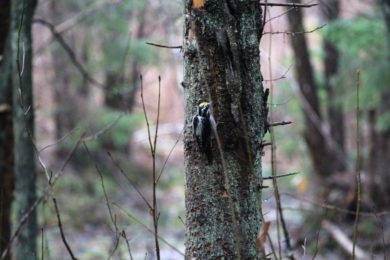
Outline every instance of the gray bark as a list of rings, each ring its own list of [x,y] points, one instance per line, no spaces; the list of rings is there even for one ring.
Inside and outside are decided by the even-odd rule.
[[[390,125],[380,130],[376,125],[379,116],[390,113],[390,105],[389,101],[390,95],[390,90],[388,86],[382,93],[378,111],[371,111],[370,117],[372,125],[371,128],[371,147],[370,151],[371,155],[369,158],[370,174],[370,193],[372,200],[375,204],[377,209],[381,209],[384,210],[390,208],[390,176],[389,172],[390,166]],[[390,0],[380,0],[379,3],[384,16],[384,20],[387,29],[388,51],[388,62],[390,62]]]
[[[291,36],[291,44],[294,52],[296,63],[295,68],[295,72],[300,90],[302,94],[302,103],[308,106],[303,105],[303,112],[305,129],[304,130],[304,138],[310,154],[313,167],[316,174],[321,177],[326,177],[335,172],[345,167],[346,163],[339,150],[332,147],[321,129],[324,119],[321,112],[318,94],[318,86],[314,76],[314,70],[311,63],[305,34],[298,33]],[[288,18],[290,31],[295,32],[300,32],[305,31],[303,24],[303,16],[301,8],[296,8],[288,11]],[[301,0],[295,0],[294,3],[301,3]],[[340,144],[334,141],[336,145]],[[315,117],[318,121],[313,120]],[[334,140],[333,136],[329,137]],[[329,71],[329,75],[332,73]]]
[[[266,124],[266,113],[260,68],[259,43],[261,35],[261,9],[258,3],[251,1],[226,1],[210,0],[201,8],[192,8],[191,1],[185,1],[184,55],[185,77],[183,82],[185,102],[185,132],[184,136],[185,154],[186,194],[186,258],[207,259],[254,259],[259,257],[255,247],[256,236],[262,225],[260,191],[261,181],[261,154],[260,147]],[[211,101],[213,114],[217,123],[217,134],[220,144],[218,148],[217,138],[212,139],[213,162],[208,164],[206,156],[200,153],[192,133],[192,117],[196,114],[198,101],[203,99]]]
[[[54,118],[56,129],[56,139],[59,139],[68,134],[75,126],[81,117],[79,111],[81,102],[77,102],[77,98],[81,98],[84,96],[80,93],[76,93],[75,89],[71,87],[73,75],[73,67],[69,66],[68,58],[62,48],[62,46],[54,45],[51,49],[52,62],[53,68],[53,81],[52,83],[54,100],[56,105],[54,114]],[[63,20],[64,10],[67,11],[60,1],[56,1],[52,0],[50,3],[50,17],[52,22],[56,24]],[[56,151],[58,157],[64,156],[66,149],[59,145]],[[74,45],[72,41],[70,45],[75,51],[80,48],[73,48]],[[73,34],[69,35],[73,37]]]
[[[0,63],[0,255],[4,250],[9,242],[11,230],[11,207],[13,199],[14,179],[14,175],[13,164],[14,160],[13,147],[13,135],[12,112],[12,95],[11,72],[10,42],[8,38],[10,18],[10,6],[11,2],[9,0],[0,2],[0,56],[2,56]],[[10,253],[6,256],[6,260],[11,259],[11,255]]]
[[[327,105],[328,119],[330,130],[330,134],[334,140],[338,145],[341,152],[345,154],[345,135],[344,116],[342,106],[337,100],[337,88],[331,80],[337,75],[339,66],[339,51],[333,43],[327,40],[325,40],[323,44],[325,53],[324,66],[325,89],[327,94]],[[340,12],[340,4],[339,0],[321,0],[321,8],[325,24],[337,20]],[[339,160],[333,161],[331,174],[336,172],[345,171],[346,169],[346,162]]]
[[[36,188],[35,186],[36,174],[33,145],[32,140],[34,127],[34,123],[32,95],[32,52],[31,23],[36,3],[36,1],[32,0],[21,1],[13,0],[11,6],[11,43],[13,99],[14,148],[15,150],[15,203],[17,224],[34,203],[36,199]],[[36,248],[37,226],[36,213],[33,212],[19,234],[15,252],[16,259],[37,259]],[[23,65],[24,70],[22,74],[18,73]],[[20,62],[20,69],[16,64],[18,58]],[[20,38],[19,45],[17,39]]]
[[[138,88],[139,82],[139,77],[141,73],[141,65],[137,58],[133,58],[130,67],[131,72],[129,76],[126,76],[126,71],[128,68],[126,65],[127,59],[126,61],[127,52],[125,52],[120,70],[114,71],[107,71],[106,74],[105,102],[107,106],[120,111],[127,111],[131,112],[133,110],[135,97]],[[147,22],[145,17],[147,9],[145,4],[136,16],[138,24],[136,30],[133,40],[137,40],[142,39],[145,35],[145,29]],[[132,43],[130,41],[128,49]]]

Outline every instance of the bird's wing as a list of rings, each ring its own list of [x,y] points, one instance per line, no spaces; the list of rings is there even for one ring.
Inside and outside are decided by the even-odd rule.
[[[199,121],[198,117],[196,116],[194,116],[192,121],[193,135],[196,140],[196,129],[198,125]]]

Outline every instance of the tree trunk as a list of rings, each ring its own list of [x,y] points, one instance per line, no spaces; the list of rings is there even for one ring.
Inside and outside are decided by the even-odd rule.
[[[83,93],[75,93],[75,91],[72,87],[72,68],[69,68],[68,58],[60,45],[53,45],[51,51],[53,67],[53,81],[52,83],[55,106],[54,118],[56,129],[56,139],[60,139],[71,131],[77,123],[80,108],[80,104],[77,102],[76,97],[83,97]],[[50,5],[51,21],[56,24],[60,22],[63,18],[64,8],[59,1],[51,0]],[[67,152],[60,144],[56,149],[57,156],[60,158]]]
[[[370,181],[371,185],[370,190],[372,201],[375,203],[376,209],[385,210],[390,207],[390,176],[389,172],[390,166],[390,122],[387,120],[387,125],[381,128],[374,126],[371,143],[371,151],[374,151],[376,156],[371,156],[371,162],[369,162],[370,168]],[[387,86],[382,93],[378,111],[375,116],[379,118],[382,116],[388,118],[390,111],[390,105],[389,101],[390,97],[390,90]],[[380,0],[379,2],[384,15],[384,18],[387,29],[388,51],[388,62],[390,62],[390,0]],[[375,120],[376,123],[379,120]]]
[[[34,152],[32,140],[33,136],[34,124],[32,94],[32,53],[31,22],[36,4],[35,0],[27,0],[23,1],[13,0],[11,6],[11,37],[13,102],[14,145],[15,153],[15,201],[17,225],[36,200],[36,190],[35,186],[36,174]],[[36,250],[37,226],[36,214],[34,211],[30,216],[19,234],[15,252],[16,259],[37,259]],[[20,72],[23,65],[23,73]],[[19,60],[19,67],[16,61]]]
[[[331,162],[337,162],[345,166],[344,154],[339,149],[334,139],[332,135],[326,136],[322,126],[323,124],[323,118],[320,109],[319,101],[317,92],[318,88],[314,78],[314,72],[310,60],[305,34],[301,33],[296,33],[291,36],[291,42],[295,57],[296,62],[295,69],[299,87],[301,92],[305,128],[304,131],[304,138],[310,154],[314,171],[321,177],[326,177],[337,171],[335,167],[336,163],[328,163]],[[288,11],[288,16],[290,31],[295,32],[304,32],[303,17],[301,8],[295,8]],[[301,1],[297,0],[294,3],[301,3]],[[340,152],[344,156],[339,156]]]
[[[259,256],[255,246],[256,237],[262,225],[260,191],[261,183],[261,143],[265,130],[267,113],[260,71],[259,43],[261,35],[261,9],[258,2],[250,1],[227,1],[210,0],[203,6],[203,1],[187,1],[185,6],[184,53],[185,76],[183,81],[185,102],[185,132],[184,139],[185,151],[186,197],[186,259],[254,259]],[[197,112],[198,101],[205,99],[211,101],[212,111],[217,123],[217,135],[212,140],[213,161],[208,163],[205,155],[200,153],[192,131],[192,118]]]
[[[328,118],[330,130],[330,134],[339,147],[342,153],[345,153],[345,132],[343,111],[340,102],[336,101],[337,94],[337,89],[332,80],[338,73],[339,61],[339,52],[334,44],[329,41],[325,40],[324,43],[325,57],[324,61],[325,75],[325,88],[327,95],[327,106]],[[339,11],[340,5],[339,0],[321,0],[321,6],[322,14],[326,23],[334,21],[339,18]],[[346,170],[346,162],[341,160],[337,160],[332,163],[332,173],[344,171]]]
[[[0,62],[0,255],[4,250],[9,242],[11,230],[11,207],[13,199],[14,181],[14,172],[13,135],[12,110],[12,95],[11,72],[10,42],[8,36],[10,25],[10,7],[11,3],[9,0],[0,2],[0,54],[2,58]],[[9,252],[5,259],[7,260],[11,259],[11,255]]]
[[[140,63],[137,58],[133,58],[130,66],[128,67],[126,66],[127,58],[127,52],[123,58],[123,61],[120,70],[114,71],[107,71],[106,74],[105,103],[107,106],[120,111],[127,111],[131,112],[134,106],[134,101],[137,90],[138,89],[140,72]],[[145,36],[145,29],[147,21],[146,21],[145,17],[147,9],[145,4],[137,15],[137,21],[138,23],[135,34],[133,38],[134,41],[141,39]],[[126,72],[130,68],[130,75],[126,76]]]

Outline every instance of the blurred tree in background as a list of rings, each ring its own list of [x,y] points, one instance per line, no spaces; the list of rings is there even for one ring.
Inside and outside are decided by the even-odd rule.
[[[2,1],[0,4],[0,54],[1,58],[0,63],[0,223],[0,252],[3,252],[10,238],[11,228],[11,207],[13,199],[14,179],[14,169],[13,130],[12,107],[12,91],[11,68],[11,59],[9,30],[10,28],[10,13],[11,1]],[[6,259],[10,259],[10,255],[9,253]]]
[[[357,196],[354,164],[357,159],[364,165],[360,172],[363,176],[363,194],[362,206],[364,211],[375,212],[388,209],[389,205],[389,151],[390,123],[388,115],[389,68],[389,45],[384,39],[388,38],[387,19],[389,7],[385,1],[379,1],[377,7],[351,17],[340,17],[340,5],[343,1],[321,1],[322,20],[327,26],[321,30],[322,43],[321,56],[316,56],[314,52],[310,52],[307,44],[309,35],[305,29],[302,9],[295,9],[287,13],[291,32],[297,32],[291,36],[291,43],[295,57],[295,69],[301,95],[301,104],[304,121],[304,139],[311,157],[311,164],[316,176],[315,190],[320,201],[324,201],[342,209],[346,209],[352,212],[356,210]],[[357,137],[351,127],[356,127],[356,88],[358,83],[361,87],[361,93],[362,135]],[[338,219],[348,235],[353,231],[347,223],[355,218],[346,218],[345,214],[324,212],[328,219]],[[371,245],[386,250],[381,237],[376,237],[370,241]],[[359,137],[362,141],[362,151],[361,158],[356,158],[356,141]],[[380,232],[380,225],[375,228],[367,228],[362,236],[367,239],[373,232]],[[361,72],[360,83],[357,79],[357,71]]]
[[[33,81],[32,77],[33,69],[33,48],[31,31],[33,18],[37,1],[33,0],[23,1],[19,1],[11,0],[11,27],[10,31],[11,41],[11,56],[13,99],[13,107],[14,148],[15,154],[14,162],[15,180],[15,195],[14,199],[16,216],[16,221],[15,226],[18,226],[21,221],[30,210],[36,199],[36,172],[34,144],[34,113],[33,90]],[[17,243],[15,249],[15,255],[16,259],[37,259],[37,237],[38,233],[37,218],[37,214],[35,210],[30,215],[17,237]]]
[[[368,130],[362,159],[367,178],[366,185],[367,195],[365,203],[372,211],[386,209],[390,206],[389,201],[390,190],[387,184],[389,180],[388,175],[390,152],[388,141],[389,137],[390,122],[389,118],[390,110],[387,106],[388,102],[388,92],[390,80],[388,73],[390,66],[389,59],[390,53],[389,42],[383,39],[388,39],[388,19],[386,12],[389,8],[384,1],[379,6],[383,11],[383,17],[379,11],[366,16],[361,15],[350,19],[340,19],[330,23],[324,32],[324,38],[336,46],[342,53],[341,57],[340,72],[330,79],[339,86],[339,95],[333,99],[336,106],[344,106],[349,113],[354,107],[352,89],[356,86],[356,71],[359,70],[361,74],[362,96],[361,109],[364,116],[364,123]],[[369,30],[371,35],[366,35]]]
[[[302,32],[292,35],[291,40],[292,47],[295,55],[296,68],[296,74],[301,94],[301,100],[304,118],[304,137],[310,154],[312,159],[312,164],[314,171],[319,177],[326,178],[335,173],[342,173],[346,168],[346,156],[344,150],[344,130],[343,115],[340,106],[334,102],[336,87],[331,80],[338,70],[338,51],[330,41],[324,41],[325,60],[324,58],[324,70],[325,88],[327,96],[324,109],[327,116],[323,114],[321,101],[319,95],[319,85],[316,79],[315,71],[313,68],[303,24],[303,17],[302,10],[298,8],[289,11],[288,15],[290,31],[295,32]],[[322,8],[326,23],[338,18],[339,1],[334,1],[323,3]],[[325,123],[331,127],[329,133],[324,127]],[[294,1],[298,4],[302,1]]]
[[[32,50],[31,27],[36,1],[3,1],[0,6],[1,30],[0,28],[1,39],[0,48],[1,52],[0,85],[0,118],[1,122],[0,127],[0,218],[1,222],[0,229],[0,250],[2,254],[9,250],[10,230],[11,226],[10,215],[11,202],[14,202],[16,216],[13,227],[20,230],[17,239],[17,244],[15,254],[15,259],[36,259],[37,215],[35,211],[32,212],[24,225],[19,228],[19,223],[28,213],[36,198],[36,190],[35,186],[36,176],[34,150],[34,110],[32,92]],[[10,259],[9,252],[4,258]],[[15,189],[13,197],[13,186],[15,182]]]

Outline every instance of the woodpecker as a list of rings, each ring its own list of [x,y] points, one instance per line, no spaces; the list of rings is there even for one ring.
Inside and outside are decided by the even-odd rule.
[[[210,103],[204,101],[200,101],[197,108],[198,110],[197,114],[193,118],[193,135],[198,145],[200,152],[206,155],[208,163],[212,163],[211,137],[216,128],[216,124],[213,116],[210,111]]]

